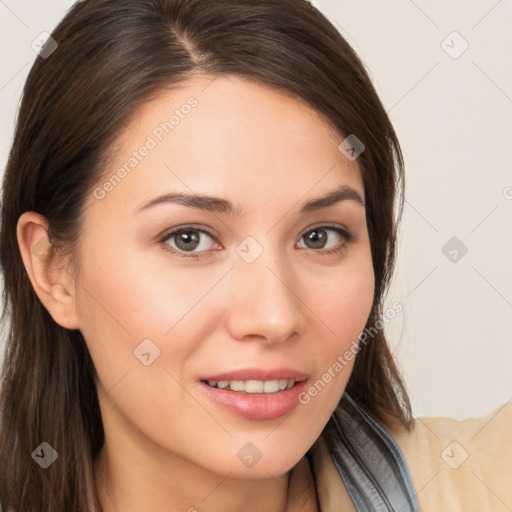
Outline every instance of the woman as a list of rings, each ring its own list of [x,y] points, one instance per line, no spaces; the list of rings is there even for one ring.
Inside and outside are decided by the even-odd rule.
[[[0,258],[5,282],[4,313],[10,320],[2,378],[0,453],[0,492],[2,507],[15,511],[250,511],[419,510],[418,499],[433,509],[465,507],[466,491],[440,496],[441,482],[423,499],[420,488],[442,457],[427,457],[437,446],[425,429],[435,430],[440,444],[455,431],[443,421],[414,421],[406,391],[381,329],[391,312],[383,311],[382,300],[392,272],[404,161],[395,133],[359,59],[333,26],[313,6],[302,0],[88,0],[76,4],[53,32],[28,76],[4,183]],[[497,482],[487,475],[488,492],[469,502],[478,509],[492,506]],[[458,445],[445,454],[453,466],[462,458]],[[458,486],[463,481],[453,473],[438,479]],[[510,406],[500,416],[510,418]]]

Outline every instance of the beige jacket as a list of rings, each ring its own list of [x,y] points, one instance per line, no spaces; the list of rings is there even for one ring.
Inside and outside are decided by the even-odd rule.
[[[461,511],[512,511],[512,400],[481,418],[458,421],[450,418],[438,417],[423,417],[415,419],[413,430],[409,432],[399,425],[387,429],[400,448],[407,463],[422,512]],[[324,441],[320,437],[311,450],[319,503],[322,512],[347,512],[356,510],[331,459]],[[300,489],[300,480],[306,484],[305,464],[294,479],[294,487]]]

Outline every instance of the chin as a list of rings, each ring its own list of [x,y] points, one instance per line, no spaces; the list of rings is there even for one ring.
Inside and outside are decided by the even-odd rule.
[[[280,453],[275,449],[272,455],[263,456],[251,466],[250,464],[246,465],[237,459],[236,462],[230,461],[226,468],[225,474],[230,473],[230,478],[237,479],[267,479],[271,476],[278,477],[287,473],[300,461],[304,454],[295,452],[293,453]]]
[[[218,454],[217,460],[222,462],[224,475],[230,473],[230,478],[242,478],[267,479],[270,475],[277,477],[290,471],[300,460],[308,450],[314,441],[304,438],[299,439],[297,435],[298,428],[282,432],[273,439],[274,433],[270,430],[259,436],[240,436],[231,443],[233,447]]]

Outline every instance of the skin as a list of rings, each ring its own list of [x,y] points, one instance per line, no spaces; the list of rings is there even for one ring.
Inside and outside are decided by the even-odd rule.
[[[105,172],[105,181],[143,144],[158,125],[192,96],[199,102],[102,200],[89,194],[79,252],[81,263],[77,280],[72,278],[64,259],[35,257],[32,248],[46,238],[47,221],[35,212],[25,212],[18,222],[18,239],[23,260],[37,295],[58,324],[82,331],[98,373],[98,389],[106,442],[95,466],[101,501],[105,512],[192,510],[216,512],[293,510],[295,498],[287,490],[290,474],[311,482],[302,457],[319,436],[345,389],[354,361],[345,367],[306,405],[299,404],[288,416],[264,421],[244,419],[212,402],[198,383],[198,377],[246,367],[289,367],[308,373],[311,384],[319,379],[362,333],[373,301],[374,279],[364,206],[353,200],[345,200],[318,211],[300,215],[300,205],[346,184],[365,198],[358,162],[349,160],[337,149],[342,139],[317,112],[298,99],[235,76],[211,77],[199,75],[143,105],[117,140],[116,151]],[[166,191],[192,192],[222,197],[236,203],[243,214],[238,217],[166,203],[134,214],[138,206]],[[177,237],[161,243],[161,236],[175,228],[191,224],[211,229],[217,240],[200,233],[199,259],[172,254],[166,247],[179,251]],[[355,238],[349,242],[327,227],[325,248],[341,247],[340,253],[326,254],[324,248],[308,244],[304,235],[323,223],[347,228]],[[134,351],[147,337],[160,349],[160,355],[147,367],[134,356]],[[249,235],[259,244],[263,252],[249,265],[235,249]],[[250,441],[263,455],[253,467],[246,467],[235,454]],[[303,486],[304,510],[317,510],[313,487]]]

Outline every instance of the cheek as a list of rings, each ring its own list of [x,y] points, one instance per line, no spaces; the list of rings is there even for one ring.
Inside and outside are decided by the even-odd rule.
[[[119,254],[129,253],[128,249],[109,250],[104,247],[101,254],[91,253],[82,277],[78,295],[78,306],[83,334],[103,385],[108,389],[129,371],[136,372],[146,368],[141,359],[150,359],[152,368],[170,368],[178,379],[182,364],[187,355],[193,352],[211,329],[212,322],[221,306],[219,301],[212,300],[209,292],[225,273],[225,269],[215,269],[201,272],[186,270],[182,267],[163,266],[160,258],[158,263],[136,253],[132,258],[119,258]],[[149,356],[141,356],[149,352]]]
[[[316,325],[316,334],[307,336],[307,343],[315,342],[315,350],[311,351],[310,347],[304,347],[303,352],[308,354],[316,370],[315,377],[301,398],[301,402],[317,420],[305,419],[318,426],[320,417],[325,422],[338,403],[349,379],[358,353],[359,338],[365,327],[373,305],[375,280],[370,258],[363,257],[351,266],[347,265],[340,274],[341,278],[321,279],[322,286],[316,288],[316,292],[308,296],[308,304],[315,304],[310,321]],[[308,289],[314,289],[311,282]],[[317,320],[312,319],[315,315]]]
[[[142,254],[137,254],[132,247],[120,250],[105,250],[98,256],[88,260],[86,272],[83,278],[83,291],[79,298],[79,309],[84,319],[83,324],[88,327],[98,323],[105,329],[118,331],[128,338],[155,336],[162,337],[182,317],[190,310],[206,290],[208,283],[201,283],[197,272],[186,272],[182,269],[156,265]],[[119,254],[132,252],[132,257],[118,258]]]
[[[341,270],[338,277],[334,274],[322,279],[322,285],[309,299],[314,306],[314,311],[324,323],[326,327],[337,340],[339,344],[338,348],[342,348],[346,343],[348,339],[352,339],[354,335],[358,336],[363,329],[373,306],[375,281],[372,264],[370,258],[363,258]],[[312,290],[314,283],[309,284]]]

